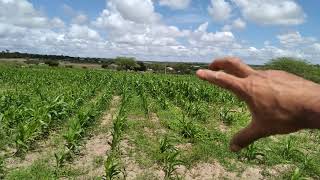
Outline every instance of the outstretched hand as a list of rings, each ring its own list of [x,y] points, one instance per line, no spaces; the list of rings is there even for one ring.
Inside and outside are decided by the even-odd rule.
[[[245,101],[251,112],[252,120],[249,125],[236,134],[231,141],[230,146],[231,150],[236,152],[248,146],[248,145],[261,138],[277,134],[285,134],[295,132],[302,129],[309,128],[320,128],[320,85],[291,74],[281,71],[259,71],[253,69],[236,58],[224,58],[215,61],[209,65],[209,70],[201,70],[197,71],[197,76],[202,79],[231,91],[241,99]]]

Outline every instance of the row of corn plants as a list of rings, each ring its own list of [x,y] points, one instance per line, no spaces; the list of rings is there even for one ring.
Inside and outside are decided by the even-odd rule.
[[[101,85],[101,82],[107,79],[108,75],[99,76],[102,74],[91,72],[74,72],[72,73],[62,69],[51,70],[45,69],[27,69],[27,70],[4,68],[0,75],[1,83],[6,86],[6,90],[0,93],[0,118],[1,122],[0,127],[2,131],[0,135],[2,139],[7,139],[0,142],[2,147],[15,146],[17,154],[25,153],[29,149],[33,142],[43,137],[47,137],[51,129],[55,129],[65,122],[68,118],[78,113],[79,108],[89,99],[95,96]]]
[[[55,153],[56,169],[62,167],[66,161],[72,160],[74,155],[79,153],[79,148],[81,144],[81,140],[85,137],[88,128],[94,125],[99,118],[109,105],[111,101],[113,93],[112,86],[112,82],[108,82],[101,92],[97,95],[98,96],[80,109],[78,114],[69,120],[67,124],[67,128],[63,135],[65,143],[64,148]]]
[[[127,126],[127,108],[129,101],[131,97],[129,92],[127,91],[129,90],[124,87],[122,89],[122,98],[121,102],[120,109],[115,119],[113,120],[112,135],[111,150],[107,153],[107,157],[104,163],[105,171],[105,173],[104,178],[110,180],[116,177],[120,174],[122,174],[125,178],[125,173],[123,168],[121,167],[120,150],[120,143],[123,137],[124,132]]]

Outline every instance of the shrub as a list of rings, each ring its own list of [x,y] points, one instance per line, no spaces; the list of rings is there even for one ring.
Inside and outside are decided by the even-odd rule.
[[[266,64],[265,63],[265,68],[268,69],[281,70],[294,74],[319,83],[320,81],[320,68],[317,67],[304,60],[297,59],[288,57],[284,57],[282,58],[272,59],[271,61]]]
[[[27,59],[26,61],[23,61],[27,64],[32,64],[37,65],[41,62],[40,61],[31,59]]]
[[[59,66],[59,62],[57,61],[50,60],[46,60],[45,63],[46,64],[51,67],[58,67]]]
[[[104,69],[108,69],[109,65],[107,64],[103,64],[100,66]]]

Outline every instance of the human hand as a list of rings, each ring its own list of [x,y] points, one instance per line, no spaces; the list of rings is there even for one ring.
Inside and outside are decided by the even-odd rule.
[[[236,58],[224,58],[215,61],[209,65],[209,70],[201,70],[197,71],[197,76],[202,79],[231,91],[241,99],[245,101],[248,106],[251,113],[252,119],[249,125],[236,134],[231,141],[230,146],[231,150],[236,152],[246,147],[258,139],[272,135],[292,133],[302,129],[311,128],[320,128],[320,85],[291,74],[281,71],[267,70],[269,71],[259,71],[253,69]]]

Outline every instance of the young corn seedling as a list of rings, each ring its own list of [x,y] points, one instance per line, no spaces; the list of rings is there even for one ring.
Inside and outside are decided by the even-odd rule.
[[[70,160],[71,158],[71,154],[70,150],[66,149],[68,150],[64,150],[60,152],[54,154],[56,162],[56,168],[60,168],[64,166],[65,161]]]
[[[18,130],[15,142],[16,144],[17,150],[16,154],[18,155],[22,155],[27,152],[27,151],[29,147],[28,143],[32,140],[33,133],[36,131],[37,125],[36,123],[32,123],[32,122],[27,124],[21,123],[18,126]]]
[[[223,123],[227,125],[231,125],[233,121],[234,118],[232,112],[230,112],[227,108],[223,108],[220,110],[219,117],[220,115],[220,119]]]
[[[293,146],[294,142],[293,138],[291,136],[287,138],[282,151],[282,157],[287,160],[288,160],[292,159],[295,155],[297,155],[301,153],[298,149]]]
[[[149,116],[150,111],[149,108],[150,110],[149,106],[146,93],[145,92],[144,88],[140,87],[142,88],[139,88],[138,93],[142,100],[142,104],[144,111],[146,117]]]
[[[182,137],[189,138],[195,138],[197,136],[198,132],[198,130],[192,121],[188,120],[187,120],[185,115],[184,114],[182,120],[180,120],[180,130],[181,128],[180,133],[184,136]]]
[[[122,116],[124,115],[119,114],[115,121],[114,120],[112,134],[113,137],[111,147],[113,149],[117,149],[119,143],[120,143],[122,135],[122,133],[124,130],[126,126],[126,117]]]
[[[108,156],[107,160],[106,160],[104,165],[105,169],[105,175],[106,179],[111,180],[122,172],[118,162],[116,159],[114,154],[110,154],[112,155]]]
[[[293,173],[292,174],[290,178],[290,180],[307,180],[308,178],[302,176],[302,174],[299,168],[297,167]]]
[[[66,146],[69,150],[74,151],[76,150],[78,142],[80,138],[83,131],[83,127],[82,129],[81,125],[77,119],[73,119],[70,121],[70,125],[67,131],[63,136],[66,141]]]
[[[172,145],[168,137],[166,135],[164,138],[160,140],[160,153],[162,153],[170,151],[176,151],[175,147]]]
[[[159,141],[160,145],[160,153],[162,157],[161,162],[162,160],[163,166],[163,168],[162,168],[165,173],[165,179],[173,179],[178,176],[176,175],[175,177],[175,173],[174,173],[177,168],[177,166],[181,165],[184,163],[179,158],[180,153],[171,143],[167,136],[164,137],[164,138]]]
[[[164,160],[163,170],[165,173],[165,179],[173,179],[178,176],[174,173],[178,166],[184,164],[182,160],[179,159],[180,152],[178,151],[175,151],[171,152],[167,152],[163,154],[165,155]]]
[[[260,152],[260,151],[255,144],[252,144],[248,146],[244,152],[243,151],[242,157],[244,157],[247,161],[258,160],[260,161],[262,159],[257,159],[258,156],[260,156],[264,157],[265,155],[264,153]]]

